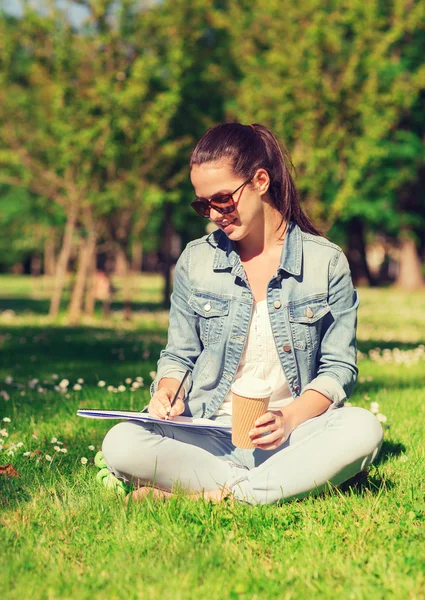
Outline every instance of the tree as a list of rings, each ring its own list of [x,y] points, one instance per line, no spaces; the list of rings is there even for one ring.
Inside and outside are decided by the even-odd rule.
[[[425,131],[424,112],[419,107],[423,102],[425,86],[425,5],[418,1],[395,0],[391,2],[347,0],[338,3],[310,0],[300,3],[258,0],[252,3],[243,1],[232,4],[229,22],[233,32],[233,54],[242,73],[242,79],[234,86],[234,100],[229,104],[236,118],[246,122],[258,121],[268,124],[291,147],[298,174],[298,185],[307,208],[326,230],[339,222],[348,230],[360,222],[364,223],[363,231],[357,228],[356,238],[363,246],[365,232],[377,229],[398,237],[403,233],[411,238],[415,228],[424,228],[424,204],[413,200],[418,194],[407,195],[406,190],[421,184],[425,157],[423,140]],[[418,274],[414,285],[422,284]]]
[[[157,52],[144,28],[145,12],[136,17],[137,2],[123,2],[120,12],[111,20],[112,3],[99,0],[89,4],[91,10],[90,27],[85,32],[75,31],[58,10],[40,16],[27,7],[24,17],[10,25],[10,20],[2,19],[0,32],[5,38],[1,75],[0,130],[3,142],[0,157],[3,172],[0,177],[3,182],[28,189],[60,205],[66,214],[67,220],[56,275],[57,283],[49,314],[56,317],[73,238],[78,225],[81,240],[79,268],[70,308],[72,321],[79,317],[87,273],[98,237],[111,231],[110,217],[121,225],[113,230],[126,230],[115,239],[126,251],[130,223],[137,223],[138,232],[142,230],[152,205],[162,197],[153,181],[154,170],[161,168],[162,155],[157,150],[172,154],[173,150],[163,142],[179,99],[179,83],[182,60],[181,45],[166,48],[166,55]],[[25,55],[25,69],[18,65]],[[137,27],[131,27],[132,20],[137,20]]]

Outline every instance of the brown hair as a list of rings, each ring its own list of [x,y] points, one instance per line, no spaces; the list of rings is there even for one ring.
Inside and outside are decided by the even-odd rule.
[[[259,124],[246,125],[236,122],[220,124],[208,130],[198,142],[192,153],[190,161],[190,169],[195,165],[223,160],[228,160],[232,166],[233,172],[245,180],[255,173],[257,169],[264,168],[268,172],[270,179],[269,193],[277,209],[282,216],[282,220],[288,223],[292,220],[305,232],[317,235],[322,235],[301,208],[298,195],[291,172],[294,168],[289,153],[268,128]]]

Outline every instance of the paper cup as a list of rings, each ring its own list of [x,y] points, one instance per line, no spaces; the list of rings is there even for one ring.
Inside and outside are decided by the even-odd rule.
[[[232,399],[232,442],[236,447],[249,449],[255,447],[248,433],[254,426],[255,420],[265,413],[268,408],[269,398],[250,398],[238,395],[233,392]]]

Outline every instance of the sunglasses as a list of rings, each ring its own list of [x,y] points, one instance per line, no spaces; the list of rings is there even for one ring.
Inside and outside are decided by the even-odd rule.
[[[235,190],[229,194],[219,194],[212,196],[210,200],[204,198],[198,197],[189,204],[201,217],[209,218],[210,214],[211,208],[222,214],[229,214],[235,210],[236,204],[232,196],[241,189],[254,178],[252,176],[244,182]]]

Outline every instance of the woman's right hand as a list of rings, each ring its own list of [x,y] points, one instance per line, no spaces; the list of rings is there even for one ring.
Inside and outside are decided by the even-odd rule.
[[[170,419],[183,413],[185,408],[184,402],[181,397],[178,398],[170,411],[170,409],[171,402],[175,394],[175,390],[168,387],[162,387],[156,391],[152,397],[148,406],[148,413],[154,417],[166,420],[166,419]],[[166,414],[169,410],[169,415]]]

